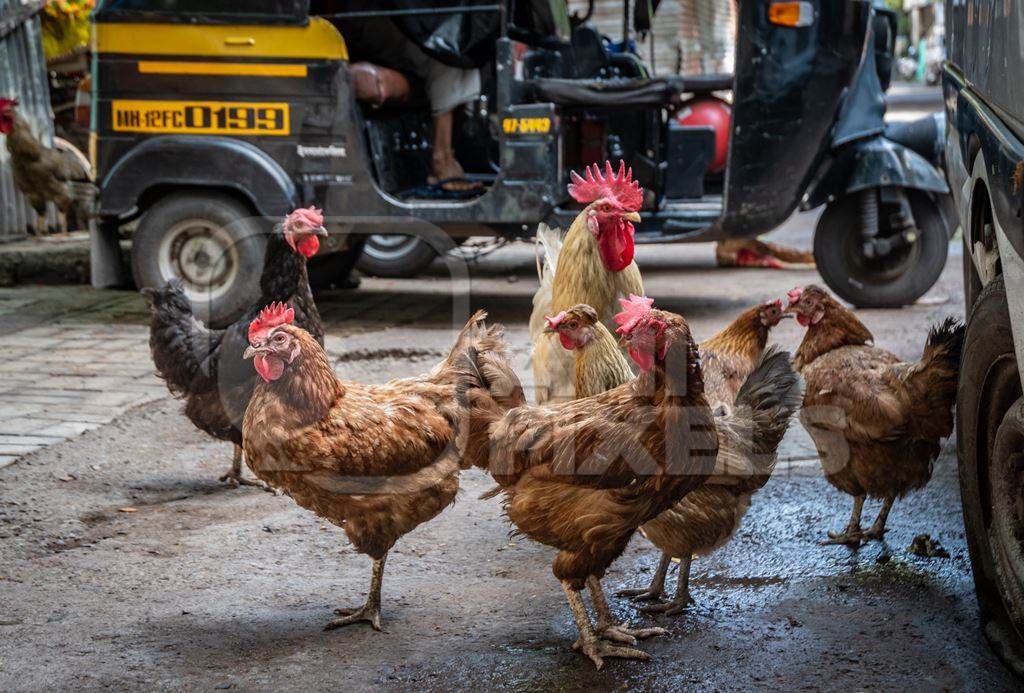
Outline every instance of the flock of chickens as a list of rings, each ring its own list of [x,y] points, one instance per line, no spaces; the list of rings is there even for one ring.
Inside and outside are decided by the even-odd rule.
[[[506,516],[516,531],[557,550],[552,572],[561,583],[580,637],[573,646],[600,668],[607,657],[648,659],[636,641],[666,632],[660,628],[632,629],[614,620],[600,580],[638,529],[663,555],[650,586],[624,594],[657,602],[645,610],[676,614],[691,602],[688,581],[691,557],[712,552],[733,536],[756,493],[772,476],[779,445],[795,412],[816,443],[828,481],[855,498],[850,524],[826,541],[853,545],[882,538],[893,501],[928,482],[941,439],[949,435],[963,326],[950,319],[930,331],[920,362],[906,363],[872,344],[872,335],[856,316],[821,289],[812,285],[746,310],[720,333],[698,345],[684,317],[657,308],[644,296],[641,275],[633,259],[633,222],[638,221],[643,192],[623,165],[574,175],[568,191],[584,208],[564,236],[542,226],[537,235],[546,252],[530,324],[536,404],[530,405],[508,358],[502,326],[486,324],[483,310],[469,318],[446,358],[426,375],[371,386],[338,380],[323,347],[323,328],[308,285],[306,260],[317,252],[324,221],[315,208],[295,210],[269,238],[259,300],[242,320],[224,330],[211,330],[195,319],[179,282],[144,292],[152,309],[151,348],[157,369],[171,391],[185,399],[185,413],[201,431],[236,444],[233,466],[224,479],[243,484],[241,457],[261,481],[344,529],[353,546],[374,561],[368,599],[359,609],[340,609],[327,630],[363,621],[380,628],[380,589],[388,552],[399,538],[455,502],[461,471],[475,466],[488,472],[496,484],[484,497],[501,496]],[[792,315],[807,329],[795,356],[767,344],[771,328]],[[863,531],[859,519],[866,496],[884,501],[876,522]],[[662,603],[667,568],[673,557],[681,562],[675,597]],[[582,599],[584,589],[590,594],[596,622]]]

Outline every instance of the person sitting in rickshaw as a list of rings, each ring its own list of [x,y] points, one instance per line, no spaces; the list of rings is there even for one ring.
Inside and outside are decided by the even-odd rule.
[[[433,147],[428,184],[445,192],[464,193],[480,188],[481,183],[468,180],[462,167],[455,156],[453,144],[454,110],[478,99],[482,90],[479,69],[457,67],[446,64],[425,52],[405,35],[391,18],[387,16],[344,20],[340,24],[352,59],[368,61],[423,80],[430,107],[433,123]],[[359,3],[344,3],[346,12],[361,9],[372,9],[374,3],[369,3],[366,8],[358,7]]]

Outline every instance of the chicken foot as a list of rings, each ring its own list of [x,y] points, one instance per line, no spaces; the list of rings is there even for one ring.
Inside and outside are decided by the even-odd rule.
[[[616,623],[604,594],[600,581],[596,576],[591,575],[587,579],[587,588],[590,593],[597,615],[597,623],[594,628],[595,632],[601,637],[611,641],[631,645],[636,645],[638,640],[644,640],[648,638],[666,634],[666,630],[662,628],[649,628],[633,629],[627,628],[624,624]]]
[[[591,624],[589,616],[580,591],[573,588],[564,579],[561,583],[564,591],[572,614],[580,635],[572,647],[574,651],[582,652],[592,661],[598,670],[602,668],[606,657],[630,659],[648,660],[652,657],[647,653],[635,648],[620,646],[598,636]]]
[[[680,614],[696,601],[689,594],[688,586],[692,561],[692,554],[680,559],[680,565],[675,597],[671,600],[647,606],[640,610],[646,613],[662,613],[668,616],[674,616]]]
[[[865,498],[861,495],[854,498],[854,503],[850,520],[845,529],[841,533],[828,532],[828,539],[821,542],[822,545],[843,544],[848,545],[859,546],[863,538],[863,534],[860,525],[862,511]]]
[[[368,622],[374,630],[381,631],[380,616],[381,589],[385,562],[387,555],[386,553],[380,559],[373,559],[373,563],[370,588],[365,604],[357,609],[345,608],[337,608],[334,612],[344,617],[332,621],[325,626],[324,630],[328,631],[360,622]]]
[[[636,601],[659,600],[664,594],[665,581],[671,558],[668,553],[663,553],[657,568],[648,587],[644,588],[635,588],[619,590],[616,594],[617,596],[628,597]]]
[[[885,526],[889,513],[894,503],[894,498],[890,497],[885,499],[876,519],[869,529],[863,532],[862,536],[865,541],[875,540],[882,541],[887,530]]]
[[[219,478],[219,482],[225,482],[234,487],[243,486],[253,486],[269,492],[274,493],[274,490],[269,486],[257,480],[250,480],[244,477],[242,471],[242,460],[243,452],[241,446],[235,445],[234,448],[231,470]]]

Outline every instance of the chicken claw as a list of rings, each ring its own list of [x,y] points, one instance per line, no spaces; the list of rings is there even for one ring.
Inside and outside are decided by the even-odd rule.
[[[361,622],[368,622],[375,631],[381,631],[380,618],[381,589],[385,562],[387,555],[386,552],[382,557],[373,559],[373,564],[371,578],[371,583],[366,603],[358,609],[338,608],[334,612],[344,617],[332,621],[325,626],[324,630],[328,631]]]
[[[657,590],[652,586],[641,588],[633,588],[620,590],[616,592],[616,596],[623,597],[627,597],[634,601],[651,601],[660,599],[664,594],[664,589]]]
[[[646,606],[641,609],[642,612],[650,614],[663,614],[667,616],[675,616],[680,614],[687,610],[695,601],[688,592],[684,595],[678,595],[671,600],[657,603]]]
[[[598,636],[611,642],[632,645],[636,645],[639,640],[645,640],[649,638],[668,634],[666,629],[658,627],[631,629],[622,624],[614,624],[603,627],[598,626],[595,631]]]
[[[334,612],[345,617],[336,619],[328,623],[323,630],[328,631],[361,622],[368,622],[375,631],[381,631],[380,616],[380,606],[369,601],[358,609],[344,608],[336,608]]]
[[[664,593],[664,585],[667,571],[671,558],[668,553],[663,553],[657,568],[648,587],[644,588],[623,589],[616,592],[616,596],[624,597],[628,597],[635,601],[650,601],[660,599]]]
[[[597,636],[613,642],[634,645],[640,640],[667,634],[666,630],[662,628],[653,628],[631,629],[624,624],[616,623],[613,617],[599,580],[593,575],[587,578],[586,584],[597,614],[597,623],[594,627],[594,631]]]
[[[630,647],[622,647],[592,634],[588,637],[582,635],[573,646],[573,650],[585,654],[594,664],[597,670],[601,670],[604,664],[604,657],[612,658],[635,659],[646,661],[651,659],[651,655],[641,650]]]
[[[858,549],[865,536],[858,528],[852,528],[848,527],[839,533],[832,532],[828,532],[828,539],[820,541],[820,545],[847,545]]]
[[[863,540],[864,534],[861,529],[860,524],[861,516],[864,500],[864,496],[855,496],[854,503],[850,520],[842,532],[838,533],[828,532],[828,539],[820,542],[820,545],[830,545],[843,544],[858,548]]]
[[[885,499],[881,508],[878,516],[875,521],[869,529],[863,532],[862,537],[865,542],[873,540],[880,541],[884,541],[884,535],[888,530],[885,526],[886,521],[895,499],[890,497]]]
[[[231,487],[248,486],[256,487],[268,492],[276,494],[275,490],[271,487],[257,480],[250,480],[244,477],[242,473],[242,448],[236,445],[234,451],[231,469],[225,474],[219,477],[219,481],[228,483]]]

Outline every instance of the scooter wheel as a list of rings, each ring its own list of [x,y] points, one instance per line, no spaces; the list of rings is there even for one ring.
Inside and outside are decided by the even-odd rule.
[[[858,307],[873,308],[892,308],[912,304],[933,286],[945,267],[948,252],[949,232],[935,201],[925,192],[907,191],[918,232],[916,240],[881,258],[870,258],[865,255],[860,227],[859,201],[855,195],[848,195],[828,204],[815,229],[814,254],[818,270],[829,288],[846,301]],[[889,225],[890,214],[884,207],[881,211],[879,235],[883,237],[891,235],[895,232]]]

